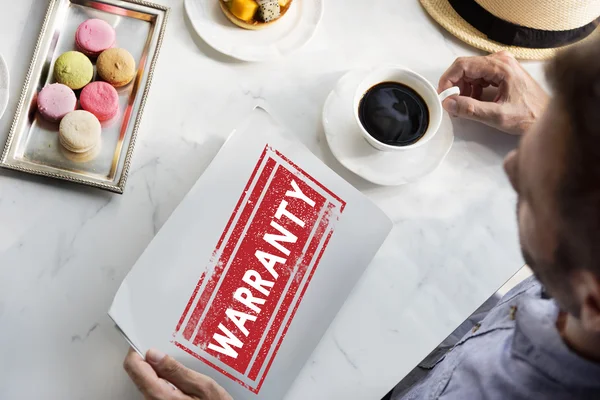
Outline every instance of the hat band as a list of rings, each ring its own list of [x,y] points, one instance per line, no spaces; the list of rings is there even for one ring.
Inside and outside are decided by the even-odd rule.
[[[516,46],[526,48],[554,48],[564,46],[578,41],[590,35],[600,23],[600,17],[592,22],[581,27],[569,30],[557,31],[543,30],[526,27],[509,22],[495,16],[480,5],[474,0],[448,0],[450,4],[459,15],[466,21],[489,38],[489,39],[508,46]]]

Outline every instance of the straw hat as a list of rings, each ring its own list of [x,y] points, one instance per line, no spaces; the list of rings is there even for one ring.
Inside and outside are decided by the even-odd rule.
[[[419,0],[427,12],[443,27],[456,37],[470,45],[489,52],[508,50],[518,58],[536,60],[551,58],[562,48],[582,40],[594,37],[600,37],[600,0]]]

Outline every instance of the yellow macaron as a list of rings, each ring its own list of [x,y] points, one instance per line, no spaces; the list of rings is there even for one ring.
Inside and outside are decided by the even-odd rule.
[[[115,87],[121,87],[126,85],[132,81],[136,73],[136,64],[134,58],[127,50],[120,48],[111,48],[101,53],[97,60],[96,66],[99,77]]]

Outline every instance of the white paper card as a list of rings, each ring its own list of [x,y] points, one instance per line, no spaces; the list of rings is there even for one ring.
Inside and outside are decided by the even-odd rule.
[[[338,176],[288,133],[264,109],[256,108],[245,122],[233,133],[202,176],[172,215],[131,270],[116,295],[109,314],[131,343],[143,354],[150,348],[156,348],[173,356],[187,366],[216,380],[237,400],[264,399],[282,399],[354,286],[391,230],[392,224],[388,217],[362,194]]]

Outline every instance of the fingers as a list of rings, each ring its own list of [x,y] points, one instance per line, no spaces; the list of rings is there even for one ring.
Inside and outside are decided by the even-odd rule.
[[[164,400],[179,399],[176,395],[181,393],[176,391],[166,382],[157,375],[152,366],[145,362],[141,356],[131,348],[124,362],[124,368],[132,380],[146,399],[155,400]]]
[[[482,81],[478,80],[470,83],[468,82],[462,81],[457,84],[460,90],[460,95],[474,98],[480,101],[483,92],[483,88],[490,86],[490,84]]]
[[[150,350],[146,356],[146,361],[138,354],[131,349],[124,362],[124,368],[147,400],[181,400],[195,398],[202,400],[232,400],[231,396],[212,379],[186,368],[174,359],[155,350]],[[175,385],[177,389],[171,385]]]
[[[173,358],[153,349],[147,353],[146,358],[148,362],[154,370],[157,376],[170,382],[186,394],[199,397],[202,400],[233,400],[215,381],[208,377],[187,368]]]
[[[448,98],[443,103],[444,108],[452,115],[479,121],[511,134],[522,134],[536,121],[543,111],[548,100],[548,96],[539,85],[518,62],[513,55],[507,52],[501,52],[482,57],[458,58],[443,75],[440,80],[438,89],[440,93],[453,86],[459,87],[461,95]],[[497,90],[483,90],[490,86]]]
[[[499,104],[490,102],[483,102],[471,97],[459,96],[451,96],[443,102],[443,106],[452,116],[465,118],[481,122],[491,126],[498,126],[502,117],[502,108]]]
[[[471,97],[474,99],[479,100],[481,100],[482,95],[483,91],[483,87],[481,85],[477,84],[473,84],[472,87]]]
[[[466,82],[471,83],[476,82],[481,84],[482,81],[492,85],[497,86],[506,79],[510,72],[511,59],[515,59],[508,52],[502,52],[483,57],[462,57],[457,59],[440,78],[438,88],[439,92],[447,89],[453,86],[461,86],[461,82]]]

